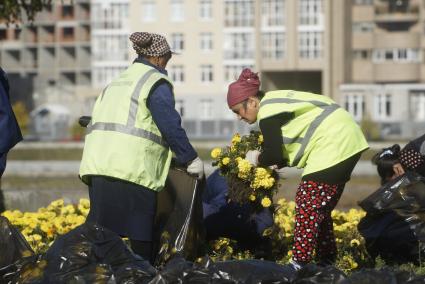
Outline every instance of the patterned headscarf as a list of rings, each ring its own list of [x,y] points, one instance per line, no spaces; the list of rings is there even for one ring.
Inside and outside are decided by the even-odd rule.
[[[227,99],[228,105],[230,109],[237,104],[247,99],[252,96],[254,96],[258,93],[260,84],[260,80],[257,73],[252,72],[249,68],[245,68],[241,73],[237,81],[230,84],[228,88]]]
[[[170,47],[166,40],[164,36],[158,34],[143,32],[136,32],[131,35],[129,39],[133,44],[133,48],[139,56],[140,55],[150,56],[157,57],[161,57],[172,51],[171,50]]]

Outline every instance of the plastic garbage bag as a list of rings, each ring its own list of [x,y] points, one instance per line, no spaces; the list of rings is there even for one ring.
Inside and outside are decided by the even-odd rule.
[[[321,267],[314,264],[308,264],[296,273],[296,277],[293,283],[314,284],[324,283],[335,284],[341,284],[346,282],[347,276],[345,273],[336,268],[332,266]]]
[[[217,262],[215,263],[206,258],[202,264],[195,264],[180,257],[173,257],[168,261],[164,267],[151,282],[151,284],[182,283],[242,283],[246,284],[255,283],[292,283],[296,276],[295,270],[288,265],[283,266],[271,261],[255,260],[237,260]]]
[[[30,246],[23,236],[15,227],[11,225],[8,219],[0,215],[0,268],[7,266],[24,257],[32,256],[34,253]]]
[[[191,176],[183,169],[174,166],[170,168],[165,187],[158,195],[157,213],[155,220],[155,240],[159,240],[157,247],[158,254],[155,261],[155,267],[164,263],[174,254],[180,254],[190,261],[201,255],[205,234],[203,226],[202,199],[202,192],[205,184],[205,180],[198,180]]]
[[[385,184],[379,189],[363,200],[359,202],[359,206],[363,208],[366,212],[373,213],[379,213],[390,210],[398,210],[402,213],[411,213],[425,211],[425,178],[415,172],[406,172],[405,174]]]
[[[2,268],[0,268],[0,283],[8,283],[13,284],[17,283],[34,284],[42,284],[46,283],[44,278],[45,274],[45,268],[47,263],[42,255],[33,255],[31,256],[22,258],[10,265]]]
[[[146,261],[131,252],[127,246],[118,235],[106,229],[94,224],[85,223],[64,235],[58,237],[46,253],[45,257],[47,261],[46,271],[45,272],[48,283],[67,283],[71,282],[80,283],[108,283],[113,280],[119,283],[144,283],[153,278],[157,271]]]
[[[414,172],[407,172],[406,174],[386,184],[359,203],[359,204],[368,214],[359,222],[358,229],[366,241],[366,246],[372,257],[381,256],[386,262],[391,263],[418,262],[421,255],[425,255],[424,245],[425,243],[425,179],[421,176]]]

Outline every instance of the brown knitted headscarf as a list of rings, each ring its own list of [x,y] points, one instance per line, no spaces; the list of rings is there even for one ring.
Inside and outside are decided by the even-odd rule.
[[[170,47],[166,40],[164,36],[158,34],[143,32],[136,32],[131,35],[129,39],[133,44],[133,48],[139,56],[140,55],[150,56],[157,57],[161,57],[171,52]]]

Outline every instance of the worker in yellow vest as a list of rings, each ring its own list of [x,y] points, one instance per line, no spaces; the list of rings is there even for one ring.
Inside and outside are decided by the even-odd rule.
[[[163,189],[170,165],[173,151],[178,164],[187,166],[187,171],[201,179],[204,174],[203,163],[191,145],[181,124],[181,117],[175,109],[173,86],[165,68],[172,55],[169,45],[163,36],[144,32],[136,32],[129,37],[138,56],[131,65],[114,80],[106,86],[94,105],[91,122],[88,127],[79,174],[82,180],[89,185],[89,194],[91,206],[86,222],[96,223],[130,239],[131,249],[145,259],[152,261],[152,235],[154,218],[156,211],[157,193]]]
[[[295,270],[312,261],[315,250],[317,263],[325,265],[334,263],[337,254],[331,212],[336,205],[351,174],[363,151],[368,150],[368,144],[361,130],[349,113],[338,105],[329,97],[306,92],[287,90],[270,91],[265,93],[259,90],[260,82],[258,75],[248,69],[244,69],[238,80],[229,85],[227,96],[228,107],[242,120],[250,124],[259,121],[259,126],[264,138],[264,147],[262,152],[256,151],[248,151],[245,158],[254,165],[268,166],[276,168],[291,167],[303,168],[302,179],[295,194],[296,209],[294,236],[291,265]]]

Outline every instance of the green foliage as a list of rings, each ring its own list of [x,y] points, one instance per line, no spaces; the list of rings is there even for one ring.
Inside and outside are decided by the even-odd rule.
[[[77,120],[71,125],[70,129],[70,133],[73,140],[78,140],[76,141],[82,140],[85,135],[86,128],[81,126]]]
[[[12,108],[16,117],[19,126],[23,135],[27,134],[28,130],[29,122],[29,114],[24,103],[20,101],[19,101],[14,104],[13,104]]]
[[[52,0],[0,0],[0,19],[4,19],[8,23],[14,23],[22,21],[24,14],[29,21],[33,21],[36,14],[52,4]]]
[[[372,120],[369,115],[366,115],[362,120],[360,123],[360,126],[367,140],[371,141],[375,141],[380,139],[381,137],[379,125],[373,121]]]

